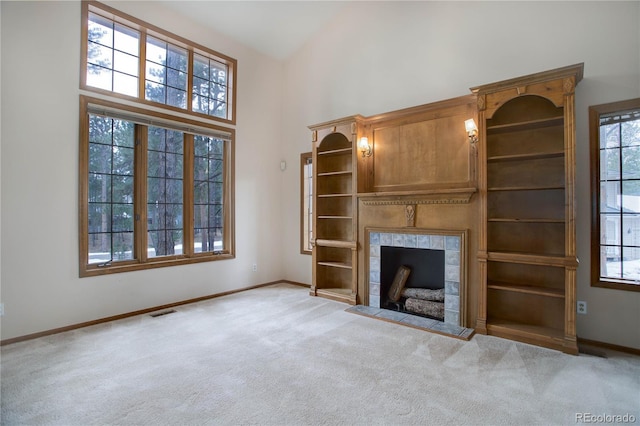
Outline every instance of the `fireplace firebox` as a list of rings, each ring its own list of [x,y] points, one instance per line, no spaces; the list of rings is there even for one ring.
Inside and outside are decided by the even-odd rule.
[[[380,246],[380,307],[443,321],[444,317],[445,260],[445,251],[420,248],[413,248],[386,246]],[[406,280],[401,287],[397,289],[397,298],[391,293],[392,284],[399,284],[395,281],[397,273],[401,268],[406,272]]]

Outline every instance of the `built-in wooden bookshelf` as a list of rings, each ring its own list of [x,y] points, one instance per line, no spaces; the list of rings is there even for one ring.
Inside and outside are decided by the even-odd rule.
[[[314,172],[313,181],[314,189],[313,224],[315,232],[315,238],[313,242],[313,279],[310,291],[312,295],[324,297],[352,304],[356,304],[357,284],[357,272],[356,261],[357,257],[356,178],[357,163],[355,146],[358,130],[359,117],[349,118],[311,126],[313,137],[313,155]]]
[[[574,354],[578,352],[575,328],[575,294],[577,262],[575,240],[575,154],[574,89],[582,77],[583,64],[572,66],[470,89],[478,95],[479,115],[479,184],[481,204],[481,219],[479,253],[481,283],[476,331],[543,346]]]

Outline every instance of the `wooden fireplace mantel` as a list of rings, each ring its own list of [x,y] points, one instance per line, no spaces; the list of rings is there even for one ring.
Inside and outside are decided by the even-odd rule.
[[[430,204],[468,204],[473,194],[477,192],[477,188],[473,187],[467,188],[447,188],[427,190],[400,191],[386,192],[362,193],[357,194],[358,199],[365,205],[407,205]]]

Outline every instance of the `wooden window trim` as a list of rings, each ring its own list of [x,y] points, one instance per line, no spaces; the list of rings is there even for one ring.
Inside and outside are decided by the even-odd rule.
[[[236,125],[236,102],[237,60],[228,56],[174,34],[96,1],[82,0],[82,7],[80,89],[89,91],[124,100],[135,100],[135,102],[179,113],[186,114],[196,117],[232,125]],[[87,78],[88,18],[89,11],[140,31],[140,49],[138,85],[138,98],[87,85]],[[187,109],[180,108],[152,101],[146,100],[144,95],[146,38],[147,34],[187,49],[189,58],[187,94],[188,94]],[[227,118],[223,118],[200,113],[192,110],[190,99],[191,98],[193,53],[204,55],[221,63],[228,67],[227,80]]]
[[[309,159],[312,159],[312,153],[310,152],[300,154],[300,254],[312,255],[312,249],[305,247],[305,217],[307,217],[307,211],[305,208],[305,172],[305,167]],[[311,223],[308,223],[308,226],[311,226]]]
[[[600,119],[601,115],[609,114],[631,110],[640,109],[640,98],[592,106],[589,107],[590,162],[591,192],[591,286],[612,289],[640,292],[640,284],[634,284],[628,281],[611,279],[601,279],[600,274],[600,231],[600,183]]]
[[[234,165],[235,149],[235,130],[199,121],[179,118],[160,112],[117,103],[108,100],[80,95],[80,121],[79,183],[79,276],[85,277],[171,266],[229,259],[235,258],[235,169]],[[134,226],[134,251],[137,259],[116,262],[102,267],[88,262],[89,249],[88,236],[88,199],[89,133],[88,118],[90,111],[90,104],[92,108],[103,107],[105,111],[120,110],[135,116],[146,116],[151,122],[147,124],[163,126],[172,121],[183,127],[193,127],[193,133],[200,134],[203,129],[209,129],[211,135],[225,134],[224,166],[225,188],[223,197],[224,213],[224,250],[220,252],[195,253],[189,245],[194,241],[191,236],[193,220],[191,206],[193,199],[192,191],[183,191],[185,220],[183,224],[185,237],[183,243],[186,252],[181,255],[165,256],[154,258],[147,258],[146,253],[147,242],[146,222],[147,214],[144,199],[140,194],[146,194],[146,162],[143,158],[146,154],[146,133],[137,128],[136,138],[141,142],[135,147],[134,202],[135,215],[140,215]],[[184,171],[186,180],[192,181],[192,168],[186,168],[192,163],[190,159],[185,161]],[[191,133],[185,133],[186,145],[185,155],[189,150],[189,140],[193,140]],[[190,188],[187,181],[185,187]]]

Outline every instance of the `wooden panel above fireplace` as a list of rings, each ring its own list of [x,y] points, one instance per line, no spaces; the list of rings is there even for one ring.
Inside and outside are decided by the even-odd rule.
[[[367,118],[363,130],[373,147],[373,156],[365,158],[360,158],[358,188],[359,195],[382,194],[436,190],[440,192],[456,188],[475,188],[475,149],[469,142],[464,126],[464,121],[470,118],[476,118],[476,98],[472,96],[465,96]]]

